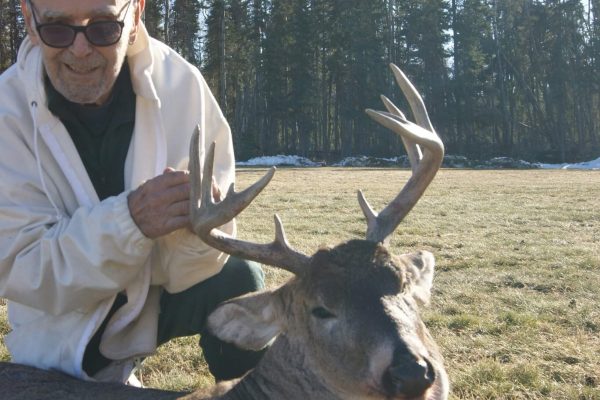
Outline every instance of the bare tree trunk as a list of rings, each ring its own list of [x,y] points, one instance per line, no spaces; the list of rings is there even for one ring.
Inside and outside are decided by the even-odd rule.
[[[10,56],[11,54],[10,63],[12,64],[16,62],[18,50],[23,35],[19,26],[18,19],[20,12],[20,5],[18,0],[10,0],[9,15],[9,19],[8,24],[10,27]]]
[[[170,0],[164,0],[164,8],[165,12],[164,21],[164,38],[166,43],[170,45],[170,25],[171,21],[170,10]]]
[[[221,1],[220,29],[219,36],[220,62],[219,81],[219,99],[220,105],[223,110],[227,110],[226,87],[226,76],[225,53],[225,15],[226,17],[225,9],[225,5],[224,1]]]
[[[501,43],[499,38],[500,30],[498,26],[498,11],[496,2],[494,2],[494,21],[493,25],[495,45],[496,49],[498,85],[499,97],[499,103],[501,114],[502,129],[503,135],[502,145],[504,153],[510,153],[512,145],[512,138],[510,121],[512,117],[509,112],[508,100],[506,94],[506,80],[507,76],[504,67],[504,59],[501,48]]]
[[[464,98],[460,84],[454,86],[454,91],[455,126],[454,130],[453,141],[459,154],[463,154],[465,145],[464,134],[464,126],[462,109]],[[461,63],[459,49],[458,31],[456,26],[458,15],[457,4],[456,0],[452,0],[451,7],[453,30],[453,58],[454,80],[456,82],[461,82],[459,77],[462,73],[460,67]]]

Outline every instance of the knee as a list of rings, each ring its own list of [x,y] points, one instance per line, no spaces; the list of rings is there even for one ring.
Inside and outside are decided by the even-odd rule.
[[[260,264],[252,261],[240,259],[235,257],[230,257],[224,266],[220,274],[222,279],[226,281],[231,290],[230,297],[236,297],[251,292],[260,290],[265,287],[264,278],[264,273]]]

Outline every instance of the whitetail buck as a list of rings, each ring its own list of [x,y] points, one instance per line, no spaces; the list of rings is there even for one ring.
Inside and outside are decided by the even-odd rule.
[[[410,122],[388,99],[383,98],[388,112],[366,110],[373,119],[401,135],[412,165],[412,176],[394,200],[378,214],[373,211],[359,191],[359,202],[368,222],[366,240],[352,240],[332,248],[322,249],[310,257],[290,248],[280,221],[275,216],[276,238],[271,244],[257,244],[230,238],[217,228],[241,213],[268,183],[274,173],[274,168],[252,186],[236,194],[232,186],[223,201],[212,201],[211,185],[214,144],[206,155],[201,177],[197,131],[190,147],[190,168],[192,180],[191,215],[194,231],[208,244],[227,253],[284,269],[295,274],[291,280],[277,289],[248,295],[225,302],[208,318],[209,329],[221,338],[245,348],[258,350],[271,345],[256,368],[239,380],[219,384],[209,392],[194,392],[183,399],[271,399],[275,400],[402,399],[439,400],[448,397],[448,381],[439,350],[419,316],[417,303],[426,303],[429,299],[435,261],[429,252],[393,256],[386,247],[391,234],[420,198],[440,167],[444,151],[442,142],[433,130],[421,97],[402,72],[392,64],[393,72],[412,109],[417,124]],[[0,367],[0,391],[5,399],[157,399],[178,398],[177,393],[128,388],[116,385],[76,381],[54,373],[5,364]]]

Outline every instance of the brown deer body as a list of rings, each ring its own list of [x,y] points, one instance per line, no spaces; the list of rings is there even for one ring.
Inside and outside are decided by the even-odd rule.
[[[201,176],[197,131],[190,149],[190,170],[192,179],[191,216],[194,231],[208,244],[227,253],[286,269],[296,276],[277,289],[248,295],[225,302],[215,310],[208,320],[209,329],[223,340],[254,350],[270,347],[256,368],[239,380],[219,384],[209,392],[194,392],[181,398],[192,400],[205,399],[368,400],[443,400],[448,398],[448,381],[439,350],[419,316],[418,305],[429,301],[434,269],[434,258],[429,252],[393,256],[386,247],[389,237],[421,196],[439,168],[443,155],[443,145],[432,128],[420,96],[401,71],[391,65],[397,80],[408,99],[417,123],[410,123],[393,104],[384,98],[388,112],[366,111],[378,122],[400,134],[411,160],[413,175],[396,198],[379,214],[374,212],[359,192],[359,202],[368,222],[366,240],[352,240],[334,247],[321,249],[310,257],[296,251],[288,245],[281,223],[276,216],[276,238],[271,244],[257,244],[233,239],[217,229],[241,212],[268,183],[275,170],[241,193],[236,193],[232,187],[223,201],[212,201],[211,181],[214,146],[205,157],[203,174]],[[38,370],[32,375],[11,373],[10,365],[0,363],[0,388],[7,399],[77,399],[124,398],[147,399],[178,398],[178,393],[128,388],[128,394],[121,397],[109,396],[99,388],[115,385],[67,380],[80,388],[78,393],[22,397],[11,393],[9,378],[21,381],[25,378],[42,393],[44,382],[55,381],[42,375],[55,373]]]

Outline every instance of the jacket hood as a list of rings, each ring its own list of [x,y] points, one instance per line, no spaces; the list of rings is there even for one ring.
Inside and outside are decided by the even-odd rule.
[[[45,99],[45,91],[43,83],[44,71],[42,52],[40,46],[34,44],[31,40],[29,36],[26,36],[23,41],[18,52],[17,60],[16,64],[20,81],[25,83],[27,96],[29,101],[38,101]],[[36,76],[36,79],[26,78]]]
[[[130,61],[129,63],[132,83],[134,91],[137,95],[158,102],[160,108],[160,100],[155,87],[152,83],[152,76],[154,62],[152,53],[149,49],[150,45],[150,41],[154,40],[149,35],[144,25],[141,21],[135,43],[128,47],[127,56]]]

